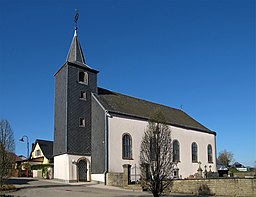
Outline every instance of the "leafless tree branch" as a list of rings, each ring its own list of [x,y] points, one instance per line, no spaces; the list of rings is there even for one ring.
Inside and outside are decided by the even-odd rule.
[[[14,134],[9,122],[6,120],[1,120],[0,123],[0,183],[1,187],[2,187],[4,179],[8,177],[13,163],[14,161],[13,155],[10,153],[13,153],[15,149]]]
[[[172,144],[171,131],[170,127],[164,123],[164,119],[161,112],[155,112],[152,119],[149,122],[147,130],[145,132],[141,143],[140,158],[141,179],[143,184],[153,193],[154,197],[160,196],[164,189],[166,189],[170,185],[172,180],[174,167],[174,163],[172,162],[173,158]]]

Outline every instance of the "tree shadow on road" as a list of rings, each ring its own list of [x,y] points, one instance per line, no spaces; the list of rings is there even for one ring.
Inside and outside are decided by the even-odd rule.
[[[6,184],[18,185],[22,185],[29,184],[29,182],[36,181],[38,181],[36,179],[22,178],[11,178],[5,181]]]
[[[45,180],[41,180],[32,178],[11,178],[7,180],[6,181],[7,184],[18,185],[22,187],[18,187],[17,190],[31,188],[49,188],[66,187],[73,187],[86,186],[86,184],[73,185],[64,183],[48,182],[41,183],[43,182],[40,182]],[[90,185],[92,185],[91,183]]]
[[[92,188],[89,186],[96,185],[98,184],[96,183],[91,184],[85,183],[71,185],[73,184],[71,184],[54,182],[37,179],[29,178],[11,178],[6,182],[9,184],[18,185],[19,187],[15,189],[17,190],[29,189],[46,188],[66,188],[63,190],[68,191],[74,191],[71,189],[67,189],[70,188],[78,188],[85,187],[79,192],[97,192],[97,190],[104,190],[107,188]],[[190,197],[195,195],[179,194],[167,194],[163,196],[166,197]],[[153,196],[149,193],[144,193],[140,195],[136,194],[127,194],[127,197],[134,197],[132,196],[141,197],[146,197]],[[0,192],[0,197],[13,197],[10,191],[10,193],[8,194],[1,194]],[[203,197],[208,197],[206,196],[200,196]],[[112,190],[116,190],[114,189],[109,189]]]

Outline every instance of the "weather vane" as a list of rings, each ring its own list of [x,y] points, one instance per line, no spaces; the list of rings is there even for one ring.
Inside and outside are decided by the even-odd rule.
[[[78,9],[74,10],[76,11],[75,18],[74,17],[75,26],[75,30],[79,29],[78,28],[77,25],[79,17],[79,13]]]

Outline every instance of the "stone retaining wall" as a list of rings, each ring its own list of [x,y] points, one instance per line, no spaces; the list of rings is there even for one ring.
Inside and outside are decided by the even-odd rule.
[[[233,175],[233,177],[238,178],[242,178],[249,177],[256,178],[256,172],[234,172]]]
[[[210,195],[235,197],[256,197],[256,178],[213,178],[211,179],[197,179],[177,180],[173,180],[173,181],[169,189],[166,190],[166,192],[179,193],[187,194],[204,195]],[[123,173],[113,173],[111,172],[107,173],[107,185],[122,187],[132,189],[138,189],[139,185],[129,185],[128,173],[128,169],[129,165],[123,165],[124,170]]]
[[[197,194],[212,195],[227,196],[251,197],[256,196],[256,179],[242,179],[232,178],[229,178],[225,179],[212,179],[190,180],[174,180],[172,185],[170,189],[171,192],[176,193]]]

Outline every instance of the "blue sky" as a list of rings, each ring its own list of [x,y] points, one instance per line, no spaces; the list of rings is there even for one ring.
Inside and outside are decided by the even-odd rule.
[[[9,120],[15,133],[16,147],[16,153],[26,155],[26,144],[18,140],[24,135],[28,135],[30,144],[37,138],[53,140],[54,88],[54,73],[64,64],[74,31],[74,14],[77,7],[80,12],[78,35],[87,63],[93,68],[100,71],[98,78],[98,85],[104,88],[173,107],[178,109],[182,104],[183,110],[208,128],[217,132],[217,152],[226,149],[234,153],[235,160],[247,165],[253,165],[256,160],[256,106],[255,33],[255,0],[166,0],[160,1],[138,0],[87,0],[82,1],[54,0],[0,0],[0,87],[1,91],[0,104],[0,117]]]

